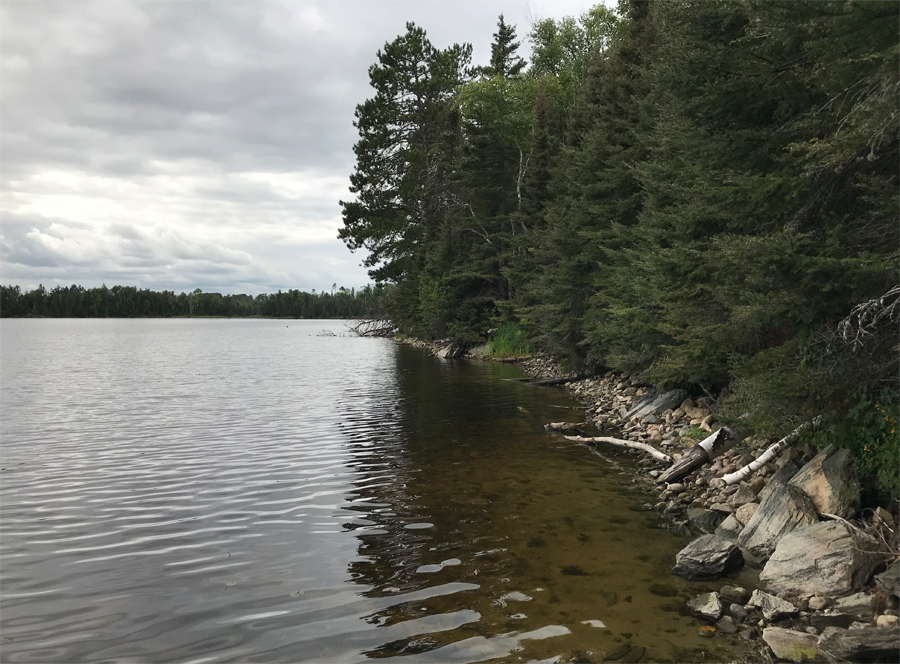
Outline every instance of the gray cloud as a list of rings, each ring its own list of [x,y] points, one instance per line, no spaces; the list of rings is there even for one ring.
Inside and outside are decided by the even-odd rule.
[[[0,143],[4,155],[0,167],[0,279],[26,287],[75,282],[90,286],[113,282],[155,288],[194,288],[231,292],[360,285],[368,281],[359,256],[350,254],[335,237],[341,222],[338,200],[347,197],[348,178],[353,166],[353,108],[369,95],[367,70],[380,46],[403,32],[409,19],[425,27],[436,46],[472,41],[477,60],[484,61],[499,12],[526,34],[530,8],[518,0],[447,2],[348,0],[313,2],[276,1],[78,2],[5,2],[0,7],[4,38],[0,50]],[[543,14],[559,16],[581,13],[589,3],[565,0]]]

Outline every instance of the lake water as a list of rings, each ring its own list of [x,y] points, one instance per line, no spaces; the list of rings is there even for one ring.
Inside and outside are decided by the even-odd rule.
[[[408,662],[545,661],[722,661],[737,649],[724,638],[702,639],[696,621],[679,613],[686,599],[705,589],[667,574],[684,539],[671,535],[645,504],[656,500],[631,483],[631,457],[604,458],[542,430],[544,422],[579,419],[578,405],[559,388],[534,388],[504,379],[522,376],[517,368],[501,364],[443,361],[387,340],[322,335],[347,333],[341,321],[247,320],[6,320],[0,325],[0,573],[0,657],[7,662],[359,662],[381,657]]]

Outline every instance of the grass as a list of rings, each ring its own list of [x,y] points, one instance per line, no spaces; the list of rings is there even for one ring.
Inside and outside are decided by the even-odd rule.
[[[532,351],[530,344],[526,341],[524,332],[518,324],[514,323],[506,323],[500,327],[488,343],[488,347],[485,354],[490,357],[503,358],[530,355]]]

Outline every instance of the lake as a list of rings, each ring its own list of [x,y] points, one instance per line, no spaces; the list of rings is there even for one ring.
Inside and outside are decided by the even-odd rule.
[[[543,431],[544,422],[581,419],[577,403],[560,388],[530,387],[508,379],[523,376],[518,368],[504,364],[441,360],[393,341],[351,337],[342,321],[207,319],[4,319],[0,328],[0,638],[4,662],[359,662],[382,659],[410,662],[547,661],[722,661],[738,650],[724,638],[701,638],[696,620],[681,614],[685,600],[707,588],[669,575],[675,554],[689,539],[671,534],[648,504],[658,499],[632,483],[634,457],[602,455]]]

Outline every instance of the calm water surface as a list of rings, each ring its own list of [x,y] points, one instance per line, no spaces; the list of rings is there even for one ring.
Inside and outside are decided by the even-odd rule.
[[[542,431],[543,422],[579,419],[578,405],[559,389],[533,388],[503,379],[522,375],[506,365],[443,361],[386,340],[320,335],[346,332],[343,322],[246,320],[3,320],[0,348],[0,573],[0,657],[7,662],[359,662],[381,657],[409,662],[566,661],[581,652],[591,661],[721,661],[735,650],[724,638],[701,639],[697,622],[678,613],[686,598],[702,590],[667,574],[683,540],[668,534],[621,466],[632,461],[602,457]]]

